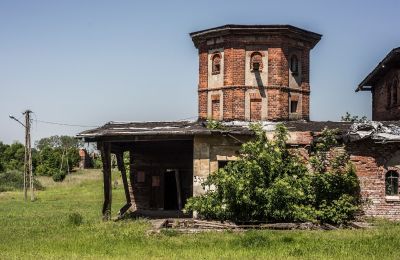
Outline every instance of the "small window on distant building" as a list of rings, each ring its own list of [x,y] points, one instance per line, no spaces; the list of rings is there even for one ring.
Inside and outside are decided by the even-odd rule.
[[[391,196],[396,196],[398,195],[399,181],[399,174],[395,171],[391,170],[393,171],[388,171],[385,176],[386,191],[386,195]]]
[[[292,55],[290,59],[290,69],[292,74],[294,75],[298,75],[299,71],[299,61],[297,55]]]
[[[215,53],[212,57],[212,74],[219,74],[221,70],[221,55],[219,53]]]
[[[293,101],[293,99],[290,103],[290,113],[297,113],[298,101]]]
[[[262,71],[263,67],[262,56],[260,52],[254,52],[251,54],[250,63],[250,67],[251,71]]]

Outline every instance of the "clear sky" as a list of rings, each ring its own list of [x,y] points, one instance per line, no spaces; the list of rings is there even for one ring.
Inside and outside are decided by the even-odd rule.
[[[17,140],[23,141],[23,128],[8,118],[9,113],[19,117],[27,107],[35,112],[33,118],[38,120],[83,125],[101,125],[108,121],[125,121],[176,120],[197,116],[198,59],[196,50],[189,36],[190,32],[226,24],[289,24],[323,34],[323,38],[311,52],[311,120],[328,120],[337,121],[347,111],[355,115],[371,116],[371,98],[368,92],[355,93],[354,90],[359,83],[391,49],[400,46],[400,33],[398,27],[400,23],[400,1],[393,0],[371,1],[313,1],[309,0],[251,1],[171,1],[86,1],[76,0],[40,1],[0,0],[0,141],[7,143]],[[47,136],[66,134],[73,135],[85,129],[80,127],[57,126],[33,122],[32,136],[34,140]]]

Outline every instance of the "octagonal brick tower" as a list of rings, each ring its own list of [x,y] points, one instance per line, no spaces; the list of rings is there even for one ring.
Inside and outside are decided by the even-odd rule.
[[[274,121],[299,120],[309,120],[310,95],[309,72],[309,64],[310,50],[321,40],[321,35],[289,25],[225,25],[220,27],[194,32],[190,35],[199,53],[199,65],[198,106],[199,119],[211,118],[215,120],[226,121],[236,120],[249,121],[269,120]]]

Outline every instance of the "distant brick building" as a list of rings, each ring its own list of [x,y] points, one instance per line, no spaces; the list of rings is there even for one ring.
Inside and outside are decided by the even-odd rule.
[[[110,122],[99,128],[82,132],[78,136],[89,142],[96,142],[102,156],[104,180],[104,195],[103,216],[109,219],[111,212],[111,153],[115,153],[125,189],[126,205],[120,209],[121,215],[129,209],[139,212],[176,210],[180,211],[190,197],[205,193],[202,183],[208,176],[231,160],[236,160],[242,143],[252,138],[254,134],[249,128],[250,121],[260,121],[268,137],[273,136],[276,123],[270,121],[281,121],[290,131],[289,146],[299,151],[306,160],[309,155],[309,149],[324,128],[339,129],[337,138],[342,143],[341,150],[347,150],[359,176],[364,215],[400,219],[399,173],[400,169],[400,122],[376,122],[367,128],[355,133],[351,122],[309,122],[310,92],[309,51],[320,41],[321,35],[288,25],[259,25],[253,26],[227,25],[219,27],[191,33],[192,40],[199,51],[198,120],[193,122],[186,121],[170,122]],[[399,50],[394,50],[360,85],[358,89],[373,91],[374,119],[395,119],[398,114],[397,87],[393,87],[398,71],[395,66]],[[221,121],[222,129],[207,128],[207,118]],[[124,152],[130,152],[129,172],[125,169]],[[396,131],[381,132],[394,124]]]
[[[249,121],[270,120],[294,120],[302,119],[309,120],[310,94],[309,70],[310,58],[310,51],[320,40],[322,35],[287,25],[227,25],[191,33],[192,39],[199,52],[199,82],[198,89],[199,119],[211,118],[215,120],[245,120]]]
[[[371,91],[372,95],[372,120],[379,121],[400,120],[400,47],[392,50],[357,87],[356,91]]]

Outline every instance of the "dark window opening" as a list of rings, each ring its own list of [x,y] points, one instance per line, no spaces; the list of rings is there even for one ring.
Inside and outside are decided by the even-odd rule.
[[[390,196],[394,196],[398,195],[399,181],[399,174],[395,171],[388,171],[385,176],[386,191],[386,195]]]
[[[219,74],[221,70],[221,55],[219,53],[212,55],[212,74]]]
[[[177,187],[176,176],[176,175],[175,171],[166,171],[164,175],[164,210],[178,210],[178,204],[177,189],[181,187]]]
[[[297,113],[298,101],[291,101],[290,106],[290,113]]]
[[[298,59],[296,55],[292,55],[290,61],[290,69],[292,74],[294,75],[298,75],[299,71],[298,72],[299,68],[299,63]]]
[[[230,161],[224,160],[220,160],[222,161],[218,161],[218,169],[224,168],[228,163]]]
[[[250,67],[251,71],[262,71],[263,65],[262,61],[262,57],[261,53],[257,52],[255,52],[251,55],[250,62]]]

